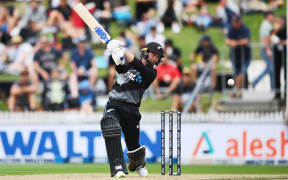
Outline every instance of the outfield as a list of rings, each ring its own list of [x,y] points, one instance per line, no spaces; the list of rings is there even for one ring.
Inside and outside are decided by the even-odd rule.
[[[39,179],[43,180],[54,179],[88,179],[110,179],[109,170],[108,164],[45,164],[38,165],[34,164],[29,165],[0,165],[0,179]],[[276,166],[246,165],[242,166],[238,165],[233,166],[223,165],[182,165],[182,171],[183,175],[180,177],[169,177],[167,174],[164,179],[212,179],[235,179],[248,179],[252,178],[261,179],[269,179],[273,178],[282,179],[288,179],[288,166]],[[148,164],[148,168],[151,175],[149,179],[158,179],[163,176],[160,175],[160,164]],[[133,179],[137,179],[137,175],[134,173],[127,175]]]

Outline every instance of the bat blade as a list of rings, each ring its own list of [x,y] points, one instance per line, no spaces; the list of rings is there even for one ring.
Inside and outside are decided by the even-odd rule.
[[[82,3],[78,3],[77,5],[73,7],[73,9],[81,18],[89,28],[95,32],[97,36],[100,40],[103,43],[107,43],[109,42],[111,37],[104,29],[100,24],[92,15],[88,10]]]

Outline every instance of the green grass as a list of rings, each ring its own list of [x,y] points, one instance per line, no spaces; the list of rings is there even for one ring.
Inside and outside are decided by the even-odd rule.
[[[36,165],[32,165],[0,165],[0,175],[18,175],[41,174],[51,174],[72,173],[110,173],[108,164],[50,164],[42,165],[44,164]],[[237,165],[233,166],[223,165],[182,165],[182,173],[185,174],[279,174],[288,174],[288,170],[287,166],[271,166],[247,165],[241,166]],[[147,167],[150,173],[155,174],[160,174],[160,164],[148,164]]]
[[[152,98],[143,99],[141,104],[140,111],[141,112],[160,112],[162,110],[166,110],[171,108],[172,101],[172,97],[172,96],[165,99],[161,100],[157,99],[150,99]]]
[[[14,75],[6,74],[1,74],[0,77],[0,82],[10,82],[14,81],[18,79],[18,76]]]

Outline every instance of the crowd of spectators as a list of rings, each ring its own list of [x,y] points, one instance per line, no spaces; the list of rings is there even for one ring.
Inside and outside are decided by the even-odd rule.
[[[244,13],[265,12],[265,19],[261,25],[260,32],[262,49],[261,54],[267,65],[265,70],[252,84],[253,88],[261,80],[264,75],[269,74],[271,79],[271,87],[276,89],[276,98],[280,98],[280,78],[279,69],[286,64],[285,54],[286,42],[286,20],[282,17],[275,17],[272,11],[283,5],[283,0],[269,0],[269,4],[259,0],[219,0],[215,10],[217,15],[213,16],[209,13],[208,0],[136,0],[135,4],[136,15],[133,19],[130,7],[125,0],[116,1],[112,0],[95,1],[91,0],[50,0],[46,2],[38,0],[30,0],[24,3],[25,7],[23,12],[14,6],[0,6],[0,74],[11,74],[19,76],[18,80],[12,84],[7,100],[9,111],[28,110],[37,110],[58,111],[70,109],[76,109],[88,112],[94,111],[97,103],[96,98],[98,91],[99,83],[97,57],[103,57],[102,60],[107,62],[107,69],[108,73],[105,85],[106,93],[111,90],[116,76],[115,65],[111,56],[107,51],[98,54],[90,45],[100,42],[72,8],[77,2],[83,2],[88,9],[109,32],[111,31],[110,23],[117,20],[119,25],[130,29],[129,34],[124,29],[117,38],[125,42],[125,47],[134,52],[139,59],[146,44],[153,41],[157,42],[163,46],[165,56],[157,68],[158,74],[151,91],[159,99],[164,99],[173,95],[172,109],[182,110],[188,95],[192,92],[199,76],[209,62],[213,61],[209,72],[211,81],[210,86],[215,89],[217,85],[216,65],[219,59],[219,51],[209,35],[203,35],[196,48],[192,50],[189,58],[191,63],[190,67],[183,67],[181,51],[173,41],[165,37],[163,33],[166,27],[170,27],[173,33],[180,33],[183,26],[192,26],[203,32],[211,26],[222,28],[226,36],[225,42],[230,48],[230,57],[232,62],[236,84],[235,88],[240,90],[251,59],[250,36],[250,29],[243,23],[240,15]],[[197,109],[194,102],[188,110],[194,113]],[[241,97],[241,92],[235,92],[232,97]]]
[[[286,74],[286,46],[287,36],[286,31],[287,27],[286,22],[286,16],[275,18],[275,15],[271,12],[266,12],[259,31],[261,43],[261,48],[260,53],[262,57],[266,64],[265,70],[255,79],[249,84],[254,88],[261,79],[268,73],[270,77],[271,90],[275,91],[275,95],[274,99],[279,100],[281,99],[280,83],[280,79],[281,67],[285,68],[284,69],[284,74]],[[232,96],[235,97],[241,97],[242,95],[241,91],[240,91],[244,84],[245,77],[247,74],[247,70],[251,61],[252,57],[252,50],[250,46],[251,41],[250,36],[250,31],[248,27],[244,24],[239,16],[233,16],[231,25],[232,24],[228,31],[225,42],[230,48],[230,58],[232,62],[234,72],[234,76],[236,83],[235,87],[236,91]],[[282,96],[286,99],[286,93]],[[286,83],[285,85],[284,85],[286,90]]]

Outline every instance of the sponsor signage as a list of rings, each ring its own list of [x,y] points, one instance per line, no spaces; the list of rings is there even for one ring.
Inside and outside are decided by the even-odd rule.
[[[286,125],[282,124],[211,124],[205,123],[199,124],[187,123],[183,123],[181,140],[182,148],[182,161],[184,164],[199,163],[217,163],[225,161],[233,163],[239,161],[243,162],[254,161],[262,161],[271,160],[276,162],[281,161],[281,162],[288,161],[288,129]],[[39,162],[54,162],[60,159],[69,159],[83,159],[89,162],[107,162],[105,143],[101,133],[99,124],[57,124],[53,125],[24,125],[0,126],[0,162]],[[161,144],[160,123],[141,123],[141,144],[146,146],[146,156],[148,161],[153,162],[159,162],[161,153]],[[122,136],[122,143],[126,158],[127,147],[126,149],[124,138]],[[176,158],[176,139],[174,139],[175,145],[174,154]],[[168,131],[166,131],[166,142],[168,142]],[[166,143],[167,152],[168,154],[168,143]],[[174,133],[176,133],[176,126],[174,126]]]

